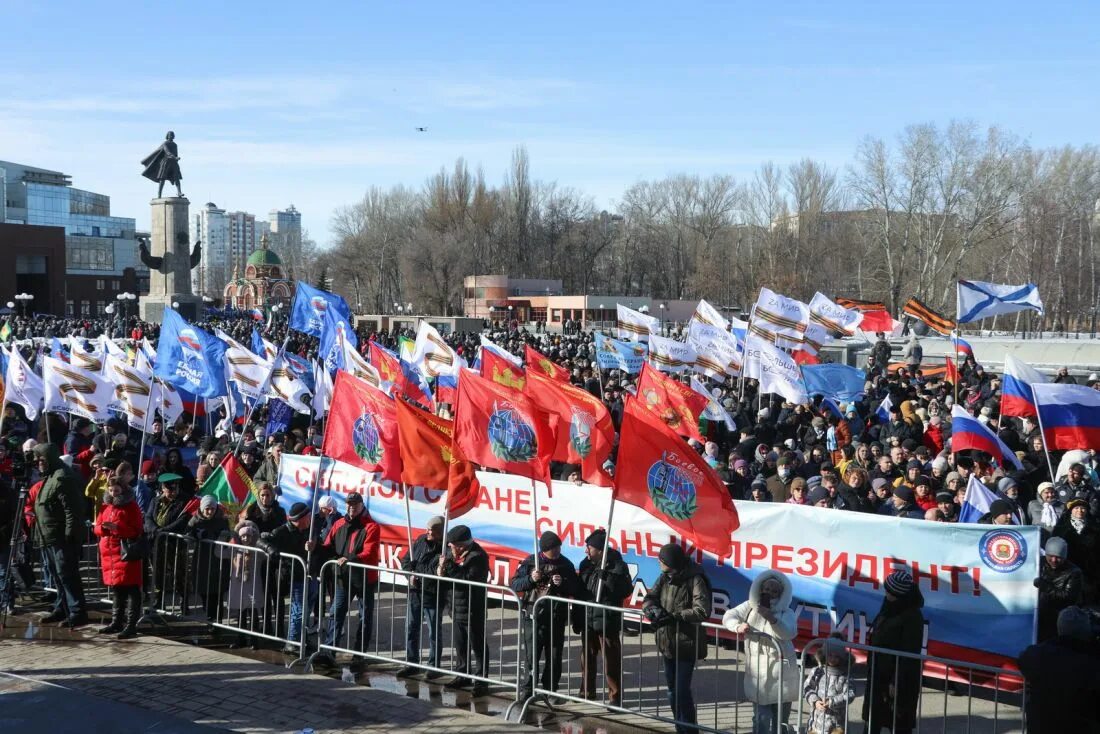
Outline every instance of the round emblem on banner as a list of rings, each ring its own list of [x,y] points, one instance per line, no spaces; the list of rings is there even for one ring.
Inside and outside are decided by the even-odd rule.
[[[657,510],[674,519],[682,521],[690,519],[697,511],[696,486],[687,472],[665,460],[660,460],[651,465],[646,475],[647,485],[650,497]]]
[[[1009,573],[1018,569],[1027,561],[1027,543],[1019,532],[1012,530],[994,530],[984,534],[979,542],[979,555],[985,565],[996,572]]]
[[[363,413],[353,424],[353,442],[355,453],[361,458],[371,464],[380,464],[384,452],[378,427],[373,415],[369,413]]]
[[[504,403],[494,406],[494,412],[489,416],[487,430],[491,451],[497,458],[507,462],[529,462],[537,456],[537,442],[534,428],[511,405]]]

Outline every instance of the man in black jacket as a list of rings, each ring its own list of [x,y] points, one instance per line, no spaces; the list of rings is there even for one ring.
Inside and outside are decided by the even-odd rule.
[[[566,625],[569,620],[568,605],[564,602],[551,601],[536,605],[537,601],[544,597],[575,598],[581,586],[573,563],[561,554],[561,539],[553,531],[546,531],[539,537],[539,556],[531,555],[521,561],[509,585],[523,599],[523,617],[521,655],[521,700],[531,697],[539,660],[545,659],[540,678],[540,686],[543,690],[556,691],[560,682]]]
[[[458,686],[467,685],[471,682],[462,676],[469,675],[483,678],[488,671],[488,648],[485,636],[486,596],[484,587],[461,583],[454,583],[443,589],[448,598],[453,625],[453,643],[456,650],[455,671],[461,675],[454,685]],[[489,576],[489,559],[487,553],[473,540],[470,529],[464,525],[458,525],[451,528],[446,535],[447,551],[440,559],[436,575],[460,581],[487,583]],[[487,690],[484,682],[474,680],[473,685],[473,696],[481,695]]]
[[[287,638],[289,642],[282,648],[285,653],[297,652],[301,637],[303,611],[314,607],[316,580],[309,579],[310,591],[304,594],[306,583],[304,570],[307,557],[306,544],[309,539],[311,520],[310,507],[302,502],[295,502],[287,514],[287,521],[269,533],[262,533],[257,545],[271,557],[267,565],[269,572],[268,590],[271,595],[276,597],[277,612],[276,617],[280,625],[284,615],[285,595],[289,590],[290,600],[290,618]],[[289,558],[282,558],[280,554],[296,557],[301,560],[301,565]]]
[[[413,576],[407,576],[406,645],[406,660],[408,664],[399,671],[398,675],[406,676],[416,673],[419,669],[414,666],[420,663],[421,641],[421,632],[424,620],[428,623],[429,654],[427,664],[438,669],[440,665],[439,630],[439,605],[438,582]],[[401,560],[402,570],[418,574],[435,575],[442,555],[442,533],[444,517],[434,516],[428,520],[425,533],[417,538]],[[438,673],[429,670],[429,677],[438,677]]]
[[[581,661],[582,673],[582,686],[580,698],[597,699],[595,680],[599,655],[603,653],[608,702],[611,706],[621,706],[622,692],[621,680],[622,660],[622,648],[620,635],[622,624],[622,614],[578,605],[574,607],[574,633],[584,635]],[[578,573],[582,588],[580,598],[609,606],[621,607],[625,597],[629,595],[633,586],[630,572],[619,551],[608,546],[606,531],[601,529],[590,534],[585,542],[585,559],[581,561]]]
[[[1068,560],[1068,546],[1065,540],[1059,537],[1050,537],[1044,548],[1045,554],[1040,567],[1040,575],[1033,583],[1039,591],[1038,598],[1038,639],[1041,643],[1056,636],[1058,615],[1065,608],[1080,604],[1083,600],[1083,578],[1081,570]]]
[[[1080,607],[1074,606],[1062,610],[1057,619],[1057,637],[1029,647],[1023,651],[1018,662],[1027,684],[1026,714],[1029,732],[1033,734],[1061,734],[1065,732],[1094,732],[1100,730],[1100,708],[1093,704],[1100,693],[1100,650],[1091,627],[1089,612]]]

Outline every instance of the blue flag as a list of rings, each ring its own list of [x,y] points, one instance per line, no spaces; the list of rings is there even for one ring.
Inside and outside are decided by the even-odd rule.
[[[70,363],[70,354],[69,350],[65,348],[57,337],[53,337],[51,343],[50,356],[66,363]]]
[[[351,318],[350,308],[343,298],[335,294],[315,288],[299,280],[291,309],[289,327],[320,338],[323,328],[325,311],[332,311],[348,322]]]
[[[631,374],[639,373],[648,356],[648,345],[640,342],[626,342],[606,337],[596,332],[595,341],[597,362],[600,369],[618,369]]]
[[[1006,499],[1004,496],[983,484],[975,475],[971,474],[968,483],[964,499],[959,512],[958,523],[977,523],[979,519],[990,511],[992,503],[1000,499]],[[1013,513],[1014,519],[1014,524],[1021,524],[1017,513]]]
[[[891,397],[888,394],[881,402],[874,414],[881,423],[889,423],[890,419],[890,410],[893,406]]]
[[[840,402],[847,402],[860,399],[864,393],[866,374],[864,370],[839,364],[807,364],[802,366],[802,374],[808,395],[822,395]]]
[[[357,348],[358,340],[348,320],[333,309],[329,309],[324,312],[323,324],[321,329],[318,356],[325,368],[332,374],[338,369],[344,368],[344,356],[343,343],[353,348]]]
[[[268,419],[266,427],[265,435],[269,436],[275,433],[281,433],[286,431],[290,424],[294,411],[288,404],[278,399],[271,399],[268,403]]]
[[[255,326],[252,331],[251,345],[250,346],[252,352],[257,355],[266,359],[266,351],[264,342],[262,336],[257,328]]]
[[[301,381],[308,389],[312,393],[315,389],[315,379],[311,362],[303,358],[298,355],[284,350],[282,354],[283,356],[283,364],[288,370],[293,378]]]
[[[181,390],[206,398],[227,395],[225,369],[226,344],[212,335],[190,324],[171,308],[165,307],[157,349],[157,363],[153,372],[165,382]]]

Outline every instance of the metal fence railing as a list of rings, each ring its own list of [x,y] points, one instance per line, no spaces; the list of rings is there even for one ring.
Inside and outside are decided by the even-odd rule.
[[[537,600],[523,617],[531,632],[527,669],[531,674],[531,695],[519,703],[519,722],[525,721],[530,706],[540,700],[548,704],[553,700],[599,706],[608,711],[676,725],[678,731],[723,732],[752,730],[754,719],[760,718],[762,731],[784,732],[785,719],[779,711],[789,711],[799,693],[784,687],[784,680],[797,675],[797,661],[785,660],[778,640],[753,630],[737,637],[717,623],[689,624],[676,621],[669,625],[667,633],[677,637],[681,631],[707,646],[704,659],[665,658],[649,633],[657,630],[637,611],[591,602],[544,597]],[[557,605],[572,607],[564,624],[549,611]],[[600,614],[606,633],[597,633],[589,623],[595,611]],[[596,664],[603,664],[604,686],[596,692]],[[759,683],[770,692],[765,696],[753,696],[746,689]],[[547,665],[561,665],[560,670],[546,670]],[[774,678],[774,686],[762,685]],[[784,677],[784,665],[791,668]]]
[[[454,676],[465,683],[511,689],[517,697],[520,671],[519,642],[521,618],[520,599],[509,587],[366,565],[329,561],[321,566],[318,606],[319,638],[317,648],[320,653],[350,655],[354,659],[397,664],[426,672],[429,677]]]
[[[1023,701],[1026,694],[1024,676],[1018,671],[920,654],[902,652],[853,643],[837,638],[818,638],[807,643],[802,652],[803,687],[798,698],[797,722],[800,731],[821,731],[826,724],[849,732],[856,722],[866,722],[870,732],[886,728],[892,731],[935,732],[966,732],[974,734],[1007,734],[1027,731]],[[857,657],[866,659],[863,663],[856,662]],[[825,698],[829,703],[818,705]]]

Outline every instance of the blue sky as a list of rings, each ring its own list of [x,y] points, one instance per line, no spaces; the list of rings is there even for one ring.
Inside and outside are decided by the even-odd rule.
[[[294,203],[314,237],[326,244],[332,208],[356,201],[369,185],[422,185],[426,178],[461,155],[493,183],[502,180],[514,146],[527,145],[535,177],[580,190],[608,208],[633,181],[676,173],[728,173],[744,180],[765,160],[785,163],[809,156],[841,168],[865,134],[892,138],[908,123],[962,119],[1001,126],[1039,147],[1097,142],[1100,101],[1100,7],[1092,3],[592,3],[276,3],[228,2],[145,3],[7,0],[0,9],[5,29],[4,61],[0,75],[0,158],[70,172],[75,185],[111,195],[115,213],[147,222],[152,185],[140,176],[139,162],[173,128],[180,144],[185,194],[193,201],[262,213]]]

